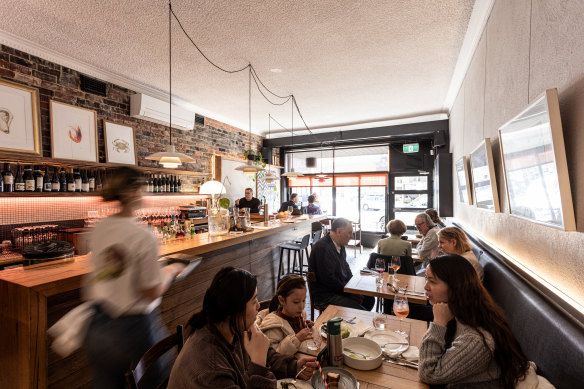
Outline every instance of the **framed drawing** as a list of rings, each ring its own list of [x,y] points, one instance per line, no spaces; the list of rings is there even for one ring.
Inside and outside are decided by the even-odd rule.
[[[456,171],[458,183],[459,202],[466,204],[472,205],[473,203],[468,165],[468,160],[466,156],[464,156],[456,162]]]
[[[575,221],[559,107],[557,89],[550,89],[518,115],[499,129],[499,134],[506,185],[509,201],[510,213],[515,216],[568,231],[576,230]]]
[[[52,157],[57,158],[98,162],[97,153],[97,116],[95,111],[51,100],[50,104]]]
[[[136,165],[135,135],[134,130],[132,127],[121,125],[104,120],[105,149],[106,153],[106,162],[118,163]]]
[[[496,212],[500,212],[500,208],[494,168],[493,158],[490,138],[485,138],[475,150],[471,154],[471,169],[474,193],[474,201],[477,207],[487,210]]]
[[[37,89],[2,80],[0,80],[0,151],[6,151],[41,155],[41,144],[39,112],[40,112],[38,91]]]

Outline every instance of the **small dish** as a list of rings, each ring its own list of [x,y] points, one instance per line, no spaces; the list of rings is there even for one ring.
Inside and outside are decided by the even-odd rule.
[[[343,360],[346,365],[355,369],[362,370],[373,370],[380,366],[382,362],[382,351],[380,345],[373,341],[374,340],[358,337],[343,339]]]
[[[357,380],[352,373],[347,370],[341,368],[333,367],[325,367],[321,370],[326,378],[328,373],[335,373],[340,375],[338,387],[345,389],[355,389],[359,388]],[[318,369],[316,369],[311,379],[311,382],[314,389],[325,389],[325,385]]]
[[[313,389],[313,386],[308,382],[300,379],[286,378],[287,379],[282,379],[277,381],[277,389],[282,389],[286,387],[285,385],[282,385],[282,383],[286,384],[294,384],[294,386],[290,386],[290,389]]]

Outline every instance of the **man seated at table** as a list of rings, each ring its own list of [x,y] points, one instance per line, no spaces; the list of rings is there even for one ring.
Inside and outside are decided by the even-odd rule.
[[[416,247],[417,249],[418,255],[424,262],[424,267],[435,254],[439,253],[439,241],[437,233],[440,231],[440,228],[434,225],[434,223],[429,215],[425,213],[419,213],[415,219],[415,225],[420,234],[423,236],[422,238]]]
[[[321,309],[325,309],[329,305],[335,305],[358,309],[371,310],[375,301],[372,296],[364,296],[344,292],[344,287],[353,275],[346,259],[346,251],[344,246],[348,243],[352,236],[352,224],[348,219],[338,218],[332,222],[330,233],[316,242],[313,247],[308,261],[309,267],[309,272],[314,272],[316,276],[316,282],[311,284],[312,301]]]
[[[253,192],[252,188],[245,188],[245,197],[235,200],[235,204],[240,208],[249,208],[251,213],[258,213],[261,202],[258,198],[253,197]]]
[[[296,204],[298,200],[298,196],[297,193],[292,193],[290,196],[289,201],[283,202],[279,210],[279,212],[283,212],[288,211],[288,207],[292,207],[294,211],[295,210],[300,208],[296,205]]]

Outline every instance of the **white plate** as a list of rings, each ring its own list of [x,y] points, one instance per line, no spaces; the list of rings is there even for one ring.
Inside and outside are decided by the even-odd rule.
[[[347,337],[354,337],[358,336],[358,335],[355,330],[352,326],[343,322],[341,324],[341,330],[345,329],[346,328],[349,332],[349,336]],[[325,323],[321,325],[319,330],[322,337],[326,339],[327,338],[327,334],[324,328],[326,328],[327,323]]]
[[[374,341],[381,346],[383,351],[388,354],[392,354],[401,353],[409,348],[409,343],[407,338],[391,330],[374,330],[365,334],[364,337],[370,339]],[[391,344],[391,342],[400,343],[407,343],[405,344]]]
[[[295,380],[291,378],[285,378],[287,379],[282,379],[277,381],[277,389],[281,389],[282,388],[281,383],[294,383],[297,389],[313,389],[313,387],[309,382],[299,379]],[[294,388],[293,386],[292,389]]]

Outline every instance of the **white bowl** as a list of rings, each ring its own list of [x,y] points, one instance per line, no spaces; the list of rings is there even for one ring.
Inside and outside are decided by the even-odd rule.
[[[346,365],[355,369],[362,370],[370,370],[375,369],[381,365],[382,361],[382,351],[380,346],[372,340],[360,337],[351,337],[342,340],[343,348],[343,360]]]

